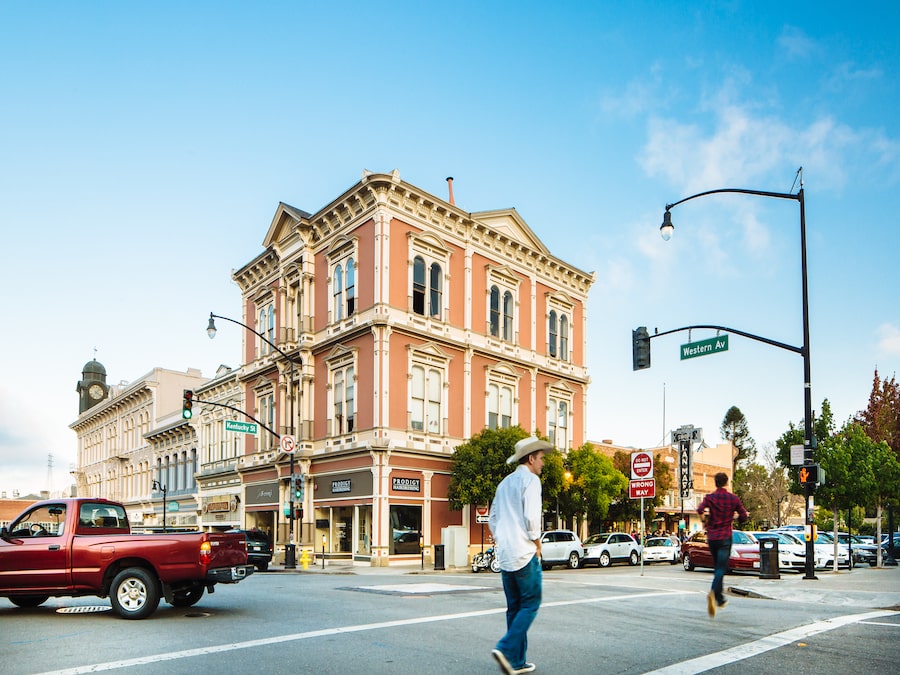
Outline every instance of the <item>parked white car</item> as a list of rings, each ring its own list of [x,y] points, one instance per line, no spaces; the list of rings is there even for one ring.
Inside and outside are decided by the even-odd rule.
[[[641,547],[630,534],[619,532],[592,534],[584,540],[584,559],[583,564],[594,563],[601,567],[607,567],[614,562],[620,561],[635,565],[639,564],[641,553]]]
[[[556,564],[564,564],[571,569],[580,568],[584,550],[582,543],[576,534],[569,530],[554,530],[543,533],[541,540],[541,561],[544,570]]]
[[[815,557],[814,566],[818,569],[823,569],[833,566],[834,560],[834,541],[824,537],[820,534],[814,544],[813,548]],[[849,550],[838,543],[838,553],[837,557],[838,567],[850,567]],[[792,533],[783,532],[784,536],[789,537],[799,544],[803,546],[805,551],[806,543],[803,537],[803,533],[796,535]]]
[[[796,539],[785,533],[770,530],[770,531],[749,532],[758,541],[768,538],[778,541],[779,563],[779,569],[801,571],[805,570],[806,550],[805,545],[798,543]]]
[[[656,562],[668,562],[673,565],[680,561],[680,543],[669,537],[653,537],[646,540],[642,554],[645,563]]]

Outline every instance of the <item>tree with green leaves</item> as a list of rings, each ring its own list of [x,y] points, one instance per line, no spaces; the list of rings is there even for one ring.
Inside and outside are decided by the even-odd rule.
[[[530,435],[519,426],[501,429],[485,429],[457,447],[452,456],[452,473],[448,489],[449,508],[460,511],[470,505],[489,504],[493,499],[497,486],[504,477],[516,468],[506,463],[506,459],[514,454],[516,442]]]
[[[750,434],[746,418],[740,409],[736,406],[732,406],[727,411],[720,427],[720,432],[723,439],[732,443],[735,449],[732,463],[733,477],[737,475],[738,463],[742,461],[754,462],[756,453],[755,441]],[[734,485],[738,484],[735,479]]]
[[[612,460],[598,452],[591,444],[588,443],[568,453],[567,461],[572,477],[566,492],[580,525],[585,517],[589,522],[606,518],[611,502],[628,487],[628,478],[614,466]]]

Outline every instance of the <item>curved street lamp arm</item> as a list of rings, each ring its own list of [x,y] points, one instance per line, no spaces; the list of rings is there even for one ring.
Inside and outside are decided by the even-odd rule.
[[[201,403],[214,406],[226,408],[239,413],[252,420],[268,431],[278,439],[280,440],[281,436],[266,425],[255,418],[248,413],[238,408],[226,404],[205,400],[195,399],[193,400],[197,403]]]
[[[228,321],[243,327],[256,335],[279,353],[293,365],[295,363],[294,359],[262,334],[249,326],[239,321],[223,316],[214,314],[213,312],[210,312],[210,320],[217,318]]]
[[[713,329],[731,333],[755,340],[799,354],[804,354],[804,349],[774,340],[739,330],[722,326],[712,325],[693,325],[674,329],[649,335],[650,339],[686,330],[697,329]]]
[[[692,195],[672,203],[666,205],[665,210],[668,211],[672,208],[683,203],[697,198],[720,193],[734,193],[745,194],[801,201],[803,200],[803,188],[796,194],[754,190],[750,189],[732,188],[722,188],[707,191]]]

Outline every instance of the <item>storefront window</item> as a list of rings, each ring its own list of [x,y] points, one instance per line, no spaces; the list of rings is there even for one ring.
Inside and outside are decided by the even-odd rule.
[[[392,538],[390,548],[390,554],[420,554],[420,540],[422,524],[422,506],[392,505],[390,509],[390,517],[392,528]]]

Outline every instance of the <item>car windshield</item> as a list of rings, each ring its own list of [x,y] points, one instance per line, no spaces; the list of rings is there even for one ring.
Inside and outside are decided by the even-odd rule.
[[[647,541],[647,547],[670,547],[676,545],[671,539],[665,538],[652,538]]]

